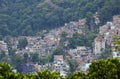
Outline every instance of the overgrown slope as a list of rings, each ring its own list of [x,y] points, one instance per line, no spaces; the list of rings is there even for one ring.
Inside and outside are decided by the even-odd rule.
[[[78,19],[86,17],[91,19],[90,17],[96,12],[97,12],[100,14],[101,24],[107,22],[105,21],[111,20],[112,16],[120,13],[120,0],[0,0],[0,36],[2,37],[8,35],[16,36],[21,35],[33,35],[37,32],[43,29],[48,29],[53,28],[64,25],[64,23],[78,20]]]

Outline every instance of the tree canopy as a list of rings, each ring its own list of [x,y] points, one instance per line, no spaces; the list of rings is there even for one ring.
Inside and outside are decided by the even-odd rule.
[[[62,78],[64,77],[60,76],[60,73],[56,72],[51,72],[47,70],[42,71],[38,72],[35,73],[37,74],[31,74],[33,73],[27,74],[25,76],[25,74],[13,72],[13,67],[11,65],[4,62],[0,64],[0,79],[119,79],[120,77],[120,60],[118,59],[107,59],[109,60],[105,60],[93,61],[90,66],[88,70],[88,73],[84,74],[86,73],[79,72],[68,75],[66,78]]]
[[[91,16],[97,12],[98,12],[100,20],[101,20],[101,24],[105,23],[107,21],[111,20],[113,15],[119,14],[120,12],[120,1],[118,0],[33,0],[35,1],[31,0],[1,0],[0,3],[0,37],[2,37],[8,35],[16,36],[21,35],[33,35],[37,32],[44,29],[49,29],[60,26],[64,25],[64,23],[67,23],[71,21],[76,21],[82,18],[87,18],[88,24],[89,25],[93,23]],[[91,25],[90,27],[92,27]]]

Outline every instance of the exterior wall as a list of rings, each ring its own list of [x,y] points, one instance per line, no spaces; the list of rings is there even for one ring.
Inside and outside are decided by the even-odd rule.
[[[97,40],[96,38],[95,43],[95,47],[94,52],[95,54],[99,54],[103,51],[101,50],[105,48],[105,43],[104,39],[100,40]]]
[[[6,51],[4,52],[8,53],[8,49],[7,45],[4,41],[0,41],[0,51]]]
[[[120,58],[120,52],[113,52],[113,58]]]

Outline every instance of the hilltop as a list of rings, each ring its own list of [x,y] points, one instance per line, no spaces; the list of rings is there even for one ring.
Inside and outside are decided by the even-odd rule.
[[[103,24],[112,19],[112,16],[120,13],[120,1],[118,0],[79,0],[33,0],[1,0],[0,3],[0,36],[1,38],[8,35],[16,36],[23,35],[34,35],[38,32],[44,29],[50,30],[48,29],[56,28],[62,26],[66,23],[68,23],[71,21],[76,21],[83,18],[87,18],[87,23],[89,27],[89,29],[93,28],[93,25],[97,28],[93,23],[94,19],[91,16],[97,12],[98,12],[100,20],[100,24]]]

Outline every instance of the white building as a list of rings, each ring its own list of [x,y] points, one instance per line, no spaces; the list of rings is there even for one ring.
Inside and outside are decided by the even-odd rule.
[[[4,52],[8,53],[8,50],[7,43],[3,42],[5,41],[0,41],[0,51],[6,51]]]
[[[120,58],[120,52],[113,52],[113,58]]]
[[[67,76],[67,72],[69,69],[69,65],[64,61],[63,56],[64,55],[56,55],[54,56],[54,60],[53,64],[54,70],[52,71],[56,71],[60,72],[60,75],[64,77]]]
[[[102,49],[105,49],[105,40],[102,36],[98,36],[95,40],[95,44],[94,53],[96,54],[100,54],[102,51]]]

